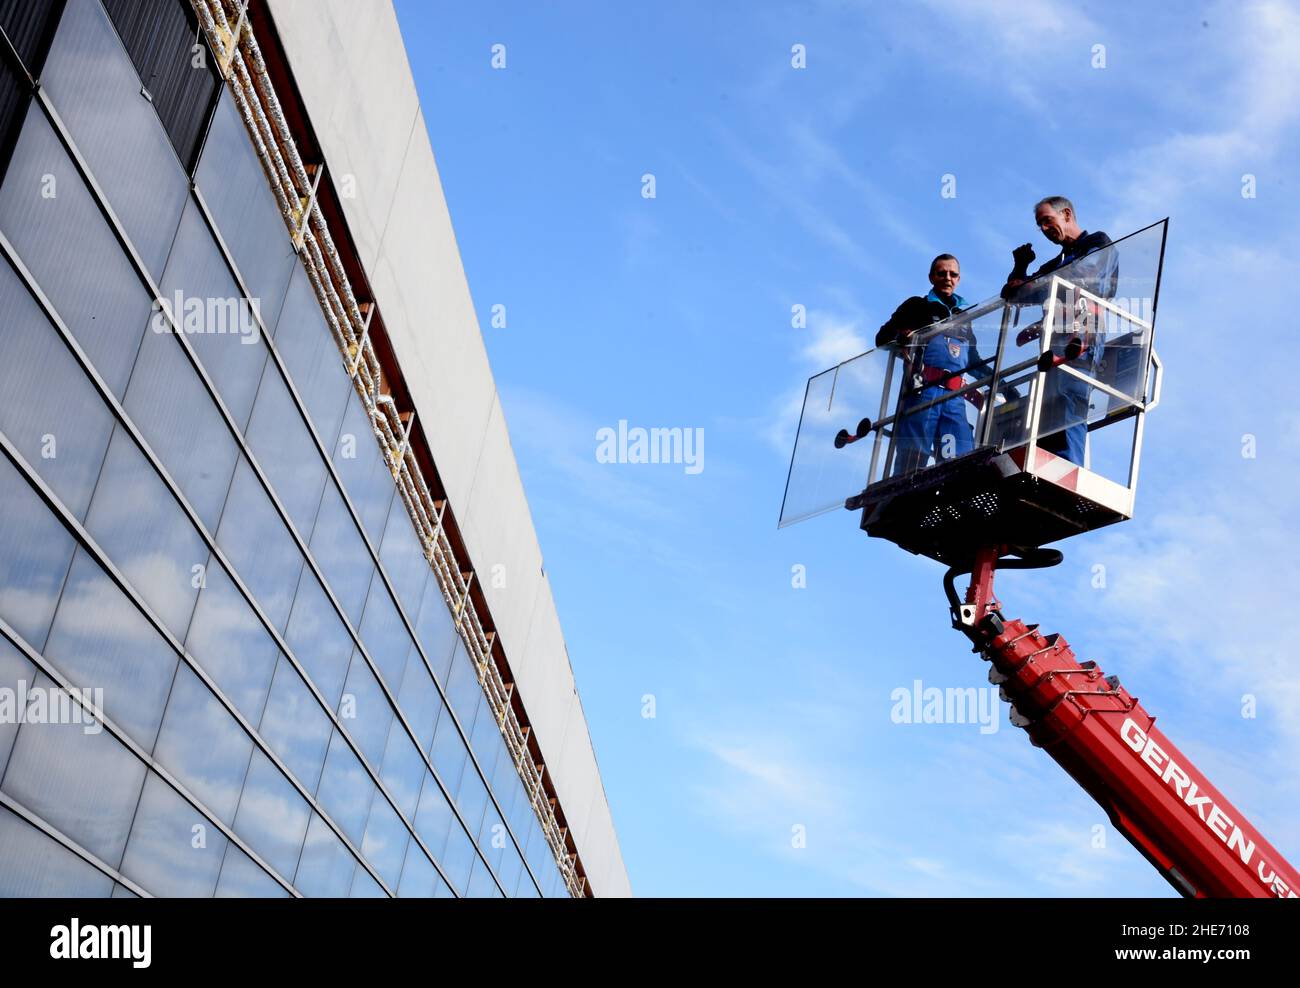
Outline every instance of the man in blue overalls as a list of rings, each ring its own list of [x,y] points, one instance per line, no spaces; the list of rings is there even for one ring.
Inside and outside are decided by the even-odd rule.
[[[954,291],[960,280],[959,262],[952,254],[941,254],[932,261],[929,274],[932,290],[925,296],[914,296],[903,302],[877,333],[876,346],[896,344],[905,348],[904,396],[899,403],[899,417],[894,428],[894,476],[923,468],[932,454],[936,460],[952,459],[973,449],[973,430],[966,414],[967,401],[954,397],[908,416],[906,411],[960,389],[966,383],[960,373],[978,358],[969,326],[960,324],[918,343],[910,342],[918,332],[947,319],[967,306],[965,300]]]
[[[1035,222],[1046,239],[1061,246],[1061,252],[1029,275],[1028,266],[1036,257],[1028,242],[1012,251],[1015,265],[1001,293],[1003,298],[1017,304],[1045,304],[1048,294],[1048,281],[1042,277],[1069,265],[1074,265],[1064,276],[1080,287],[1103,298],[1114,297],[1118,275],[1117,261],[1110,237],[1103,231],[1088,232],[1079,227],[1072,202],[1063,196],[1049,196],[1035,204]],[[1039,432],[1052,431],[1038,442],[1040,447],[1081,466],[1084,462],[1091,389],[1088,384],[1071,375],[1054,370],[1047,373]],[[1068,295],[1057,299],[1057,325],[1052,327],[1051,350],[1063,356],[1072,336],[1080,336],[1084,351],[1070,364],[1085,373],[1093,374],[1101,358],[1104,318],[1097,305],[1083,298],[1070,302]],[[1017,337],[1021,346],[1040,334],[1031,329]],[[1091,254],[1087,264],[1074,263]]]

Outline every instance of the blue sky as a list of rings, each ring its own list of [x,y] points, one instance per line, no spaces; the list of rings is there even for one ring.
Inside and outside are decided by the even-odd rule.
[[[1066,542],[1063,567],[999,579],[1007,612],[1063,633],[1079,654],[1120,675],[1165,731],[1291,862],[1300,862],[1300,624],[1296,473],[1300,415],[1285,375],[1299,350],[1295,321],[1300,8],[1287,2],[1065,4],[1064,0],[875,2],[434,3],[398,0],[397,9],[467,275],[496,377],[632,885],[638,895],[1130,896],[1174,894],[1077,786],[999,712],[996,732],[971,724],[895,724],[890,716],[894,688],[986,686],[986,667],[948,627],[938,565],[867,537],[840,511],[779,531],[775,528],[805,379],[864,348],[899,300],[924,291],[927,261],[941,250],[959,255],[968,299],[996,293],[1019,242],[1054,253],[1032,226],[1031,204],[1047,193],[1071,196],[1084,226],[1118,235],[1171,216],[1156,343],[1167,366],[1163,405],[1150,416],[1135,520]],[[690,474],[679,464],[598,463],[596,432],[618,425],[704,429],[704,470]],[[791,327],[791,305],[807,306],[808,326]],[[790,66],[794,44],[806,45],[806,69]],[[505,44],[506,68],[492,69],[492,45]],[[941,197],[942,175],[956,176],[956,198]],[[1245,694],[1257,697],[1257,717],[1241,716]],[[655,175],[656,198],[642,198],[644,174]],[[1091,586],[1094,565],[1106,566],[1106,588]],[[805,566],[807,587],[792,587],[793,566]],[[1255,175],[1255,198],[1242,197],[1243,175]]]

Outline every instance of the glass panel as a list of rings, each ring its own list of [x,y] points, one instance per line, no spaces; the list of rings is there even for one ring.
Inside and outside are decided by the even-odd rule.
[[[451,808],[433,776],[426,771],[417,810],[413,823],[424,844],[436,859],[440,859],[446,843],[447,835],[452,827],[459,828]]]
[[[304,896],[340,898],[348,896],[353,874],[357,860],[318,814],[313,813],[293,884]]]
[[[382,578],[376,573],[372,580],[368,599],[358,632],[371,657],[375,662],[386,684],[394,691],[400,688],[408,653],[413,645]]]
[[[141,898],[121,884],[114,883],[111,898],[136,899]]]
[[[372,543],[376,545],[381,537],[389,506],[396,492],[393,476],[380,453],[379,443],[361,398],[354,390],[350,397],[333,458],[335,468]]]
[[[260,310],[265,326],[274,328],[296,253],[264,171],[228,88],[224,88],[210,125],[195,179],[249,290],[260,300]]]
[[[471,735],[471,745],[484,778],[488,779],[492,778],[500,748],[498,741],[502,737],[490,704],[485,699],[479,706]]]
[[[228,840],[221,830],[153,772],[148,775],[120,871],[153,895],[161,897],[208,897],[213,894]]]
[[[458,792],[468,756],[467,750],[456,725],[445,707],[436,728],[431,755],[434,767],[447,790],[453,797]]]
[[[219,898],[229,897],[250,898],[287,898],[290,894],[264,870],[238,848],[230,844],[227,850],[215,896]]]
[[[114,868],[121,859],[144,778],[145,765],[99,724],[73,723],[34,723],[30,720],[20,726],[3,783],[3,792]],[[32,689],[49,692],[55,684],[48,677],[38,673]]]
[[[148,332],[144,337],[123,405],[151,448],[167,469],[210,533],[217,526],[238,456],[237,447],[228,429],[177,340],[171,334]]]
[[[250,723],[256,724],[261,716],[279,653],[277,646],[221,565],[213,558],[205,574],[205,585],[200,592],[186,642],[186,649]]]
[[[83,549],[78,549],[44,653],[47,660],[76,686],[103,689],[103,708],[107,716],[147,752],[153,748],[178,660],[176,652]]]
[[[275,333],[275,348],[306,407],[319,437],[327,450],[333,450],[352,385],[347,379],[339,349],[326,322],[304,267],[299,263],[295,268]]]
[[[113,393],[121,398],[150,313],[151,299],[38,106],[33,102],[0,191],[0,226],[61,318]]]
[[[423,759],[407,734],[400,720],[393,717],[380,777],[405,818],[413,819],[416,809],[424,774],[426,770]]]
[[[467,893],[471,868],[477,859],[472,842],[460,826],[454,826],[450,832],[441,863],[443,872],[454,888],[463,895]]]
[[[518,772],[513,759],[498,728],[496,743],[498,750],[493,771],[491,775],[491,787],[503,814],[507,820],[512,820],[512,812],[515,802],[522,793]]]
[[[158,278],[187,193],[188,181],[150,102],[141,94],[141,82],[98,0],[69,0],[40,80],[152,276]]]
[[[0,332],[0,429],[78,520],[84,518],[113,427],[113,420],[91,383],[8,264],[0,263],[0,311],[5,314],[4,332]]]
[[[120,426],[114,432],[97,488],[87,515],[85,527],[139,595],[177,638],[184,638],[197,594],[199,568],[206,564],[210,552],[145,457]]]
[[[166,768],[218,819],[227,824],[233,820],[253,744],[250,738],[188,666],[182,666],[178,671],[156,746],[155,758]]]
[[[0,637],[0,692],[0,715],[0,778],[2,778],[18,729],[21,704],[19,699],[33,683],[35,675],[35,666],[29,661],[4,637]]]
[[[386,898],[387,894],[359,862],[355,867],[352,887],[350,893],[350,898]]]
[[[336,730],[331,739],[317,796],[318,801],[334,823],[343,830],[356,847],[360,845],[368,816],[371,800],[376,791],[375,785],[343,738]]]
[[[337,712],[340,720],[370,764],[375,767],[381,766],[393,717],[392,708],[359,649],[354,654],[348,677]]]
[[[516,895],[523,869],[522,860],[512,844],[504,850],[501,864],[498,870],[498,878],[507,895],[512,897]]]
[[[42,650],[75,544],[63,527],[53,516],[7,459],[0,457],[0,502],[5,508],[0,514],[0,615],[36,650]]]
[[[431,579],[431,567],[425,556],[402,498],[394,496],[392,502],[380,552],[381,561],[407,616],[414,622],[418,615],[426,580]]]
[[[501,894],[490,872],[482,860],[476,858],[474,861],[466,897],[475,898],[500,898]]]
[[[308,824],[310,811],[307,804],[277,767],[259,749],[254,749],[233,828],[260,857],[283,877],[292,874],[296,867]]]
[[[432,576],[426,581],[416,629],[417,635],[435,676],[445,688],[448,681],[453,650],[459,639],[452,617],[438,579]]]
[[[0,871],[0,898],[97,898],[110,896],[113,883],[112,879],[36,828],[6,809],[0,807],[0,860],[6,863]]]
[[[476,835],[480,833],[488,800],[487,788],[472,765],[467,765],[456,800],[464,824],[470,833]]]
[[[319,780],[332,729],[331,723],[286,657],[281,656],[258,732],[284,762],[301,784],[310,792],[314,792]]]
[[[193,348],[239,429],[245,428],[267,355],[267,351],[246,299],[242,297],[194,201],[189,202],[184,212],[160,287],[162,297],[182,333]],[[160,311],[153,322],[160,330],[173,331]]]
[[[285,634],[285,641],[332,709],[337,705],[347,673],[354,644],[325,594],[319,582],[310,570],[304,566],[299,586]]]
[[[442,703],[435,686],[418,654],[412,645],[398,697],[398,703],[413,731],[423,751],[427,752],[430,748]]]
[[[409,837],[409,833],[396,812],[382,794],[376,793],[370,809],[370,815],[362,845],[362,853],[390,888],[396,888],[398,883]]]
[[[247,461],[241,456],[215,539],[268,618],[278,630],[285,627],[303,563],[303,557]]]
[[[247,432],[247,440],[262,468],[301,536],[306,539],[312,530],[326,473],[325,464],[313,442],[280,374],[272,362],[268,360]]]
[[[431,898],[438,897],[440,893],[446,894],[446,886],[438,874],[436,869],[423,852],[415,841],[410,841],[408,847],[397,892],[400,897],[415,898]]]
[[[462,640],[458,639],[455,650],[447,690],[448,701],[455,712],[461,726],[468,731],[472,728],[479,704],[483,701],[483,691]]]
[[[499,868],[504,850],[511,842],[503,820],[489,801],[484,814],[477,841],[479,848],[489,865],[495,870]]]
[[[372,561],[337,489],[330,483],[325,486],[319,513],[310,544],[311,552],[349,621],[355,625],[359,619],[374,568]]]

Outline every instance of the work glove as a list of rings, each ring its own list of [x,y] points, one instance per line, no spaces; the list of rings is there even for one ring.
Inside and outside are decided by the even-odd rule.
[[[1035,260],[1036,256],[1031,244],[1026,242],[1012,251],[1013,259],[1015,266],[1015,272],[1022,276],[1027,272],[1029,264]]]

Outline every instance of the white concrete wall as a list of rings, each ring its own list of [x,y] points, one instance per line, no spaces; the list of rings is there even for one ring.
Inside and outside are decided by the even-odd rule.
[[[487,357],[397,20],[390,0],[269,0],[271,13],[326,160],[326,182],[353,176],[356,197],[340,200],[473,563],[484,586],[494,622],[593,890],[602,897],[632,894],[579,698],[533,524]],[[494,565],[505,566],[506,588],[490,587]]]

